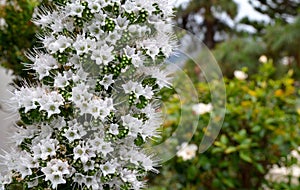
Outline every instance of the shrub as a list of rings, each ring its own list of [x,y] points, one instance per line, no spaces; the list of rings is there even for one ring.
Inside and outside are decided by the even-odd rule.
[[[28,75],[28,70],[23,70],[25,66],[21,63],[26,63],[30,60],[23,54],[30,48],[33,48],[33,46],[38,44],[35,34],[39,29],[30,21],[34,12],[35,7],[37,7],[40,3],[34,0],[7,0],[5,4],[0,7],[0,18],[3,23],[2,28],[0,25],[0,65],[4,67],[13,71],[15,75],[20,76],[24,78],[29,78],[32,76]]]
[[[295,82],[292,78],[292,69],[282,79],[273,79],[275,69],[272,63],[268,62],[260,65],[258,73],[245,80],[233,79],[224,79],[226,85],[227,97],[226,116],[220,133],[213,145],[205,152],[201,154],[199,152],[191,159],[184,159],[180,155],[168,161],[162,169],[161,174],[154,178],[150,177],[153,189],[188,189],[197,190],[201,189],[206,190],[261,189],[263,185],[278,189],[282,187],[293,187],[288,182],[280,185],[266,181],[265,176],[273,165],[288,166],[296,162],[288,158],[288,154],[292,149],[296,149],[300,142],[299,109],[297,113],[297,97],[298,93],[295,88]],[[169,114],[165,127],[165,132],[168,136],[177,126],[178,122],[176,118],[180,114],[179,99],[175,96],[171,96],[166,103],[167,110]],[[199,122],[198,129],[194,135],[190,145],[199,145],[209,120],[209,114],[199,115]],[[207,83],[200,82],[196,84],[199,95],[199,102],[210,103],[210,88]],[[184,122],[186,126],[192,125],[191,121],[187,118]]]

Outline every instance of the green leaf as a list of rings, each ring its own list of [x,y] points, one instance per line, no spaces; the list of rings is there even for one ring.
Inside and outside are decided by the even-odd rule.
[[[221,180],[225,183],[224,184],[231,188],[234,188],[235,186],[233,182],[233,179],[228,178],[230,179],[223,178],[225,179]]]
[[[262,165],[263,164],[255,164],[255,166],[260,173],[264,174],[265,173],[265,169],[264,168]]]
[[[220,141],[221,143],[225,145],[228,143],[228,138],[223,134],[222,136],[221,134]]]
[[[247,162],[252,163],[253,162],[249,154],[250,153],[246,153],[242,151],[240,152],[239,153],[240,158]]]
[[[226,154],[229,154],[237,151],[237,148],[232,146],[228,147],[225,151]]]

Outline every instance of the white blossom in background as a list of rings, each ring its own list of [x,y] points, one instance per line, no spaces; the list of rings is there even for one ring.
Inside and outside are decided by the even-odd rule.
[[[162,116],[158,109],[158,94],[162,88],[171,87],[170,72],[163,69],[164,60],[171,54],[175,46],[172,36],[171,18],[173,14],[173,3],[166,0],[61,0],[55,0],[56,5],[52,9],[44,7],[35,11],[33,21],[45,31],[39,37],[45,47],[31,50],[27,55],[31,62],[26,64],[28,68],[34,70],[38,84],[27,84],[15,90],[9,102],[10,108],[19,114],[20,118],[16,125],[17,131],[11,138],[15,145],[12,150],[1,155],[1,164],[6,167],[0,174],[0,188],[4,189],[16,180],[29,188],[44,189],[141,189],[145,187],[144,177],[148,171],[156,172],[157,160],[143,150],[142,146],[150,139],[160,135],[158,130],[162,122]],[[191,158],[195,148],[191,146],[190,151],[185,151],[185,159]]]
[[[290,181],[292,184],[299,185],[300,171],[300,166],[299,168],[300,160],[300,148],[299,146],[298,150],[292,150],[288,156],[288,159],[295,159],[298,161],[292,165],[287,167],[283,166],[273,165],[265,176],[265,179],[269,181],[270,182],[283,182],[287,183]]]
[[[0,17],[0,30],[4,30],[7,26],[7,24],[5,20],[5,19]]]
[[[265,63],[269,60],[268,59],[266,55],[261,55],[259,58],[259,62],[264,63]]]
[[[206,104],[202,103],[198,103],[200,104],[196,104],[192,106],[192,108],[193,112],[197,115],[202,115],[208,113],[210,113],[212,111],[213,107],[211,104],[211,103]]]
[[[291,64],[291,62],[292,64],[294,60],[293,57],[286,56],[284,57],[280,60],[281,64],[285,65],[286,66]]]
[[[193,144],[183,143],[182,144],[179,148],[179,150],[176,155],[179,157],[180,157],[185,161],[189,160],[195,157],[196,155],[197,149],[198,149],[197,145]]]
[[[248,78],[248,76],[245,72],[238,70],[234,71],[234,73],[235,78],[237,78],[239,80],[244,80]]]
[[[0,0],[0,6],[4,6],[6,4],[6,0]]]

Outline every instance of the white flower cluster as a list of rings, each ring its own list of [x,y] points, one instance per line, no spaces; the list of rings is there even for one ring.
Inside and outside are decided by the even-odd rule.
[[[210,113],[213,109],[213,107],[211,103],[206,104],[202,103],[198,103],[200,104],[196,104],[192,106],[192,108],[193,112],[197,115],[202,115],[208,113]]]
[[[276,182],[289,183],[297,185],[299,185],[300,169],[299,165],[300,163],[300,148],[299,146],[296,150],[292,150],[288,156],[287,159],[290,160],[295,160],[295,163],[291,165],[287,166],[284,166],[284,164],[281,164],[280,166],[273,164],[267,174],[265,175],[265,179],[270,182]]]
[[[0,17],[0,30],[4,30],[7,26],[7,24],[5,20],[5,19]],[[0,5],[1,7],[1,2]]]
[[[179,150],[176,155],[179,157],[181,157],[183,160],[184,161],[190,160],[194,158],[196,156],[196,152],[198,148],[197,145],[193,144],[189,144],[185,142],[183,143],[182,143],[180,147],[178,147]]]
[[[37,11],[34,20],[44,31],[40,38],[44,47],[35,49],[27,54],[32,63],[26,65],[36,73],[36,78],[40,83],[25,86],[15,90],[14,94],[10,101],[12,108],[19,112],[20,120],[17,125],[18,129],[12,138],[15,142],[15,147],[3,155],[1,161],[5,168],[0,176],[0,188],[8,188],[11,183],[21,183],[27,189],[138,189],[145,187],[144,176],[149,171],[158,171],[154,168],[157,163],[151,155],[146,154],[142,147],[148,140],[159,135],[158,130],[161,124],[161,115],[158,111],[158,105],[157,101],[160,90],[171,85],[168,73],[162,66],[165,60],[173,50],[171,18],[173,13],[171,1],[162,0],[54,0],[57,4],[53,9],[43,8]]]
[[[237,78],[239,80],[246,80],[248,78],[248,74],[245,73],[245,72],[238,70],[234,71],[234,73],[235,78]]]

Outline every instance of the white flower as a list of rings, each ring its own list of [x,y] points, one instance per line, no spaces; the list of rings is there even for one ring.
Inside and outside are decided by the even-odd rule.
[[[56,60],[56,59],[49,55],[45,54],[39,54],[39,55],[35,57],[31,56],[28,58],[34,62],[32,66],[31,66],[33,70],[37,71],[37,72],[39,76],[39,80],[43,79],[45,77],[50,75],[50,70],[58,68],[58,64]]]
[[[50,94],[46,94],[37,102],[41,105],[40,110],[45,110],[47,113],[49,119],[53,114],[59,114],[61,112],[59,108],[62,104],[63,106],[63,98],[58,92],[54,91],[53,90]]]
[[[101,36],[102,38],[105,33],[101,28],[101,25],[99,24],[94,23],[86,28],[88,28],[88,30],[93,37],[96,37],[97,40],[99,40]]]
[[[106,39],[107,42],[113,45],[117,43],[116,42],[121,38],[120,32],[119,34],[117,30],[115,30],[115,31],[109,34]]]
[[[44,139],[40,141],[40,143],[34,146],[33,147],[34,154],[36,157],[37,158],[42,158],[40,159],[45,160],[49,157],[47,156],[54,156],[56,155],[56,151],[58,143],[59,142],[55,139]]]
[[[0,190],[5,190],[5,186],[6,184],[10,184],[12,181],[12,173],[8,173],[5,175],[0,175],[0,183],[1,181],[0,186]]]
[[[71,126],[70,128],[67,128],[69,129],[65,131],[63,135],[64,136],[68,139],[69,142],[73,142],[74,140],[82,138],[81,137],[81,136],[77,130],[72,128]]]
[[[66,7],[66,12],[68,12],[68,15],[73,16],[75,16],[82,17],[82,13],[85,7],[83,5],[79,4],[72,3],[68,3]]]
[[[62,184],[66,183],[66,179],[65,181],[64,176],[66,174],[70,174],[68,162],[64,162],[58,159],[52,159],[51,161],[46,164],[48,165],[40,170],[45,174],[46,177],[45,178],[46,181],[50,181],[52,184],[52,188],[56,189],[58,184]]]
[[[259,58],[259,62],[264,63],[266,63],[268,60],[267,56],[263,55],[262,54]]]
[[[132,115],[125,115],[127,116],[122,116],[121,118],[123,122],[123,125],[127,127],[128,127],[129,131],[128,135],[135,137],[137,137],[138,133],[140,132],[143,125],[143,122],[140,120],[136,118],[131,116]]]
[[[94,165],[95,161],[91,160],[87,161],[87,162],[83,164],[83,168],[86,173],[88,170],[93,170],[94,169]]]
[[[197,104],[196,104],[192,106],[192,108],[193,112],[197,115],[203,115],[203,114],[211,112],[213,108],[211,104],[212,103],[207,104],[201,103]]]
[[[106,187],[110,189],[118,189],[126,185],[126,188],[138,190],[145,187],[144,178],[148,171],[158,172],[155,168],[157,161],[143,150],[143,146],[135,142],[141,138],[146,144],[149,139],[159,137],[159,128],[162,123],[162,116],[160,107],[156,104],[159,92],[162,88],[171,86],[170,72],[164,69],[162,57],[168,57],[173,49],[171,22],[172,8],[167,0],[130,0],[126,1],[116,0],[90,0],[86,1],[70,0],[65,4],[61,4],[52,10],[43,6],[35,11],[33,21],[45,31],[37,37],[42,43],[43,47],[34,49],[26,55],[32,63],[25,65],[30,69],[34,70],[34,77],[39,81],[35,84],[25,85],[14,91],[9,103],[13,111],[19,112],[22,124],[12,138],[14,146],[12,150],[3,154],[1,163],[5,168],[0,176],[0,188],[4,188],[2,184],[8,184],[17,180],[31,188],[47,187],[53,189],[58,189],[68,182],[78,189],[83,188],[102,190]],[[130,14],[134,15],[137,19],[131,20]],[[143,12],[148,13],[142,17],[138,16]],[[20,150],[20,144],[24,150]],[[155,10],[160,11],[158,15]],[[42,172],[40,176],[37,171]]]
[[[83,163],[85,163],[93,157],[97,156],[96,155],[92,149],[86,146],[79,145],[75,147],[73,152],[74,154],[74,160],[77,160],[79,157],[80,159]]]
[[[73,40],[69,38],[64,36],[60,36],[56,39],[58,40],[53,40],[50,44],[49,42],[48,49],[49,49],[51,54],[56,53],[58,50],[61,53],[67,48],[71,46],[72,41]]]
[[[115,149],[112,147],[110,142],[105,142],[104,139],[97,137],[96,138],[90,141],[90,144],[92,148],[95,152],[101,153],[104,157],[106,157],[108,153],[112,152]]]
[[[135,92],[136,87],[137,89],[138,83],[136,82],[134,82],[130,80],[130,81],[122,85],[123,88],[125,92],[125,93],[129,94],[127,93]]]
[[[96,13],[100,11],[101,10],[101,6],[100,6],[99,2],[95,1],[97,2],[88,2],[88,6],[91,11],[91,13]]]
[[[234,76],[239,80],[244,80],[248,78],[248,75],[244,72],[239,70],[235,70],[237,71],[234,71]]]
[[[110,161],[112,162],[106,162],[105,164],[101,165],[100,164],[100,168],[104,176],[108,175],[109,174],[114,174],[116,172],[116,168],[118,167],[117,161],[115,160]]]
[[[143,59],[140,51],[134,52],[137,50],[134,48],[132,48],[128,46],[125,49],[124,47],[124,52],[127,57],[131,58],[131,61],[134,66],[135,67],[137,68],[143,65]]]
[[[126,17],[117,16],[119,17],[116,19],[116,21],[117,27],[116,25],[117,30],[119,30],[126,29],[129,23],[129,22]]]
[[[119,125],[115,124],[111,124],[109,130],[110,133],[114,135],[118,135],[119,133],[119,128],[118,130]]]
[[[189,160],[195,157],[196,156],[196,152],[198,148],[197,145],[193,144],[188,145],[188,143],[183,143],[180,147],[180,148],[176,155],[179,157],[181,157],[184,161]]]
[[[92,52],[91,60],[95,60],[95,61],[97,65],[108,65],[108,63],[112,61],[114,58],[113,54],[112,53],[112,52],[114,48],[113,46],[109,46],[106,44],[105,44],[98,47],[100,49],[96,49],[98,50]]]
[[[291,57],[286,56],[284,57],[279,61],[284,65],[288,65],[292,63],[293,62],[293,58]]]
[[[104,86],[105,90],[107,90],[109,86],[115,82],[113,79],[113,75],[111,73],[110,75],[106,75],[100,82],[100,84]]]
[[[70,84],[69,83],[69,82],[65,75],[64,76],[60,74],[59,74],[55,77],[54,81],[54,85],[60,88],[62,88]]]
[[[0,30],[4,30],[7,26],[7,24],[4,18],[0,18]]]
[[[91,39],[87,38],[86,38],[83,36],[77,36],[77,38],[73,45],[73,47],[74,47],[76,51],[78,56],[89,52],[89,50],[93,49],[95,45],[95,41]]]
[[[144,158],[140,161],[142,162],[142,166],[144,167],[146,171],[153,171],[157,173],[158,173],[158,169],[157,171],[153,166],[155,165],[154,162],[151,157],[147,156],[144,155]]]
[[[157,80],[156,82],[159,86],[161,88],[166,87],[170,87],[171,85],[171,77],[168,77],[171,73],[172,72],[165,69],[160,69],[156,67],[150,67],[148,68],[143,68],[143,69],[145,73],[149,73],[151,76]]]
[[[37,25],[42,27],[43,28],[47,26],[47,25],[51,23],[55,20],[57,20],[54,17],[55,14],[54,13],[55,11],[51,14],[50,10],[48,10],[44,7],[38,7],[40,8],[36,8],[34,11],[33,19],[33,23]]]
[[[77,182],[80,186],[84,186],[82,185],[86,183],[86,181],[85,176],[83,174],[79,173],[75,173],[74,176],[74,182]]]
[[[130,170],[126,169],[125,169],[121,171],[121,176],[122,180],[124,180],[126,182],[135,182],[137,181],[136,176],[137,176],[137,172],[135,171]]]
[[[135,6],[135,3],[131,1],[125,1],[125,3],[126,4],[122,5],[122,9],[123,7],[125,11],[129,13],[132,12],[136,12],[138,10]]]
[[[85,179],[85,184],[87,187],[88,188],[93,187],[90,189],[100,189],[98,183],[97,184],[97,180],[96,176],[86,176]]]

